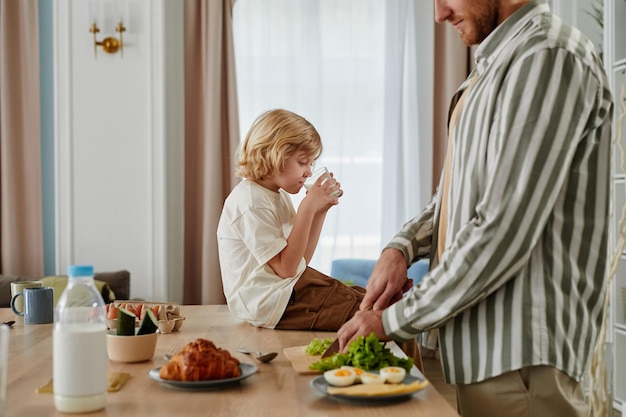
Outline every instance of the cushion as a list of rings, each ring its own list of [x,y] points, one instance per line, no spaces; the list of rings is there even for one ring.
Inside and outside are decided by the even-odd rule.
[[[332,261],[331,268],[331,276],[349,284],[365,287],[377,260],[373,259],[348,258],[336,259]],[[411,265],[407,272],[407,276],[413,280],[413,284],[415,285],[421,282],[423,275],[427,273],[429,268],[429,260],[423,259]]]
[[[56,306],[61,295],[65,289],[67,285],[68,276],[53,276],[49,277],[45,277],[40,279],[45,287],[52,287],[54,290],[54,305]],[[102,295],[105,303],[110,303],[115,301],[115,295],[111,289],[108,283],[99,280],[93,279],[96,287]]]
[[[333,260],[331,266],[331,276],[348,284],[361,286],[361,287],[365,288],[370,275],[377,260],[372,259],[346,258]]]
[[[130,299],[130,273],[126,270],[119,270],[121,271],[107,272],[95,272],[94,279],[106,282],[114,294],[116,300]]]
[[[13,276],[6,276],[0,275],[0,307],[5,308],[10,307],[11,293],[11,283],[13,282],[29,280],[37,280],[37,278],[33,278]]]

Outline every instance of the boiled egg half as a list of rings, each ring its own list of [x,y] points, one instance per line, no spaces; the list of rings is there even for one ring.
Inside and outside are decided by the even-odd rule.
[[[360,383],[361,381],[361,375],[366,372],[363,369],[346,365],[345,365],[340,368],[342,369],[347,369],[352,370],[355,374],[355,383]]]
[[[364,372],[361,376],[361,382],[364,384],[384,384],[385,382],[385,378],[381,375],[369,372]]]
[[[351,385],[355,383],[356,376],[355,372],[351,369],[339,368],[340,369],[335,369],[324,372],[324,378],[328,384],[341,387]]]
[[[384,378],[386,382],[391,383],[401,383],[404,379],[406,374],[406,370],[401,367],[390,366],[386,367],[380,369],[380,375]]]

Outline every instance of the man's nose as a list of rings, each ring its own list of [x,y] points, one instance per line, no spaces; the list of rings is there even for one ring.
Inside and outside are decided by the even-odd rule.
[[[447,5],[447,0],[434,0],[435,4],[435,21],[438,23],[443,23],[448,19],[451,14],[451,9]]]

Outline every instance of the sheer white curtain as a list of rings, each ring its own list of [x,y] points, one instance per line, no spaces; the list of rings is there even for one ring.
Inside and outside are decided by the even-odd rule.
[[[425,205],[431,194],[432,140],[432,104],[425,105],[425,114],[418,112],[419,100],[432,103],[432,69],[418,75],[422,60],[432,63],[432,56],[423,56],[425,51],[432,53],[432,30],[420,28],[420,39],[417,35],[417,23],[426,15],[426,25],[432,29],[432,6],[418,8],[418,0],[237,0],[234,9],[234,33],[240,124],[242,139],[257,115],[270,108],[285,108],[301,115],[313,123],[322,136],[324,151],[317,164],[327,166],[341,183],[344,193],[339,205],[329,210],[312,266],[329,274],[332,259],[351,257],[377,259],[382,247],[404,223]],[[294,200],[296,206],[304,195],[304,190]],[[431,42],[423,40],[425,31]]]

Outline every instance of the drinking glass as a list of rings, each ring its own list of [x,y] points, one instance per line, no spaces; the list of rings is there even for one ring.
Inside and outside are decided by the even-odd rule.
[[[311,177],[307,178],[304,184],[304,187],[308,190],[312,187],[319,177],[326,175],[329,175],[329,171],[328,171],[327,167],[324,166],[317,169],[312,173]],[[331,197],[335,197],[339,196],[340,192],[341,191],[337,190],[330,195]],[[329,176],[329,180],[331,177]]]

